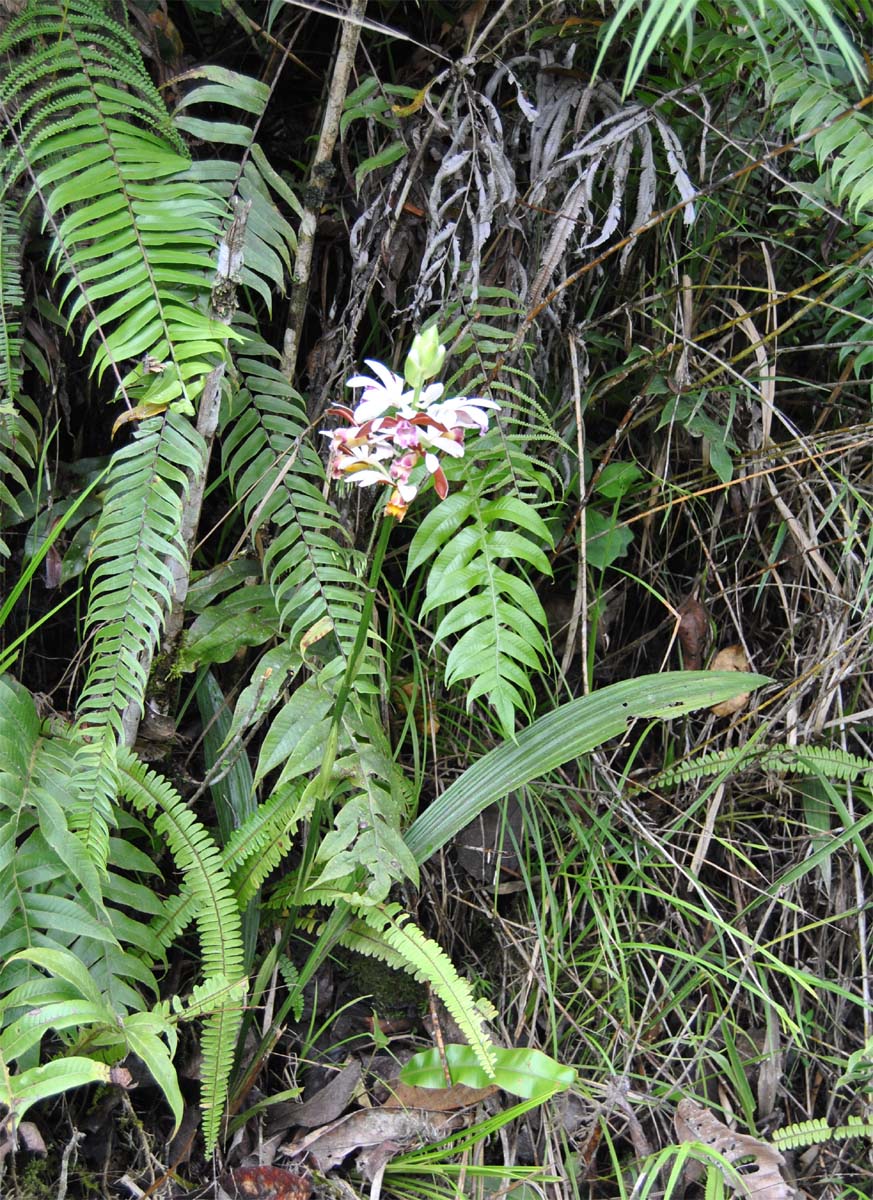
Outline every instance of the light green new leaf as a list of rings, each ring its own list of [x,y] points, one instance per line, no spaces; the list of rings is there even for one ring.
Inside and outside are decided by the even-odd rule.
[[[494,1064],[493,1079],[484,1071],[470,1046],[463,1044],[448,1044],[444,1047],[446,1064],[450,1072],[452,1084],[461,1084],[475,1088],[483,1088],[493,1083],[505,1091],[522,1098],[543,1100],[554,1094],[571,1086],[576,1081],[576,1071],[571,1067],[562,1065],[536,1048],[493,1048]],[[427,1088],[445,1088],[445,1077],[442,1058],[438,1049],[434,1048],[413,1056],[402,1070],[400,1078],[407,1085]]]
[[[18,1075],[10,1075],[6,1070],[0,1071],[0,1102],[21,1121],[29,1108],[40,1101],[91,1083],[110,1083],[112,1068],[107,1064],[79,1056],[70,1056],[27,1070]]]

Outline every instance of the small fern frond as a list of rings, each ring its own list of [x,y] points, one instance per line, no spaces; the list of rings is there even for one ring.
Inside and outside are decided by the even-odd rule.
[[[451,961],[437,943],[426,937],[399,905],[391,903],[357,908],[360,919],[340,936],[340,942],[348,948],[369,956],[378,958],[395,968],[403,969],[420,982],[430,985],[458,1025],[482,1068],[490,1078],[494,1078],[495,1068],[494,1045],[482,1028],[483,1018],[470,986],[458,973]]]
[[[516,712],[529,712],[534,698],[531,676],[540,670],[547,653],[544,631],[548,628],[544,609],[525,571],[528,566],[548,577],[552,572],[542,546],[551,546],[551,535],[535,508],[518,497],[508,496],[489,500],[468,489],[451,495],[428,514],[414,536],[407,561],[409,574],[430,560],[422,616],[438,608],[445,610],[434,634],[435,641],[461,634],[450,650],[446,665],[446,683],[473,680],[467,694],[468,707],[480,696],[486,697],[498,716],[505,737],[514,737]],[[506,569],[505,560],[512,560],[512,571]]]
[[[345,657],[351,652],[356,637],[364,590],[362,557],[350,547],[338,513],[324,495],[324,467],[308,436],[308,421],[302,399],[268,358],[278,360],[279,354],[260,342],[246,347],[248,356],[238,361],[244,385],[235,395],[223,449],[224,459],[235,494],[242,503],[248,531],[252,535],[270,522],[277,530],[264,556],[264,571],[292,645],[319,622],[328,622]]]
[[[822,746],[794,746],[778,744],[767,748],[736,747],[725,751],[714,752],[680,763],[660,773],[651,783],[651,787],[664,787],[723,774],[732,774],[744,769],[754,768],[779,774],[809,775],[850,782],[860,779],[868,783],[873,782],[873,761],[834,747]]]
[[[138,761],[129,751],[119,749],[119,789],[130,804],[150,817],[157,811],[156,831],[165,835],[176,864],[187,880],[195,900],[194,916],[200,938],[202,970],[206,980],[220,975],[231,983],[242,982],[244,957],[240,912],[214,841],[169,782]],[[235,994],[225,998],[204,1021],[201,1040],[201,1094],[204,1136],[209,1150],[213,1148],[218,1136],[237,1039],[242,1020],[242,1005]]]
[[[269,875],[290,851],[292,836],[300,822],[310,816],[316,798],[312,793],[305,797],[303,784],[280,785],[231,836],[220,852],[221,865],[229,877],[238,906],[243,910]],[[193,918],[197,907],[197,899],[190,887],[186,886],[175,896],[165,901],[151,928],[160,945],[168,946],[179,936]]]
[[[825,1118],[796,1123],[774,1131],[772,1135],[772,1143],[778,1151],[783,1152],[824,1143],[835,1142],[857,1137],[873,1138],[873,1122],[854,1116],[850,1116],[846,1125],[840,1126],[830,1126]]]
[[[270,873],[276,868],[289,852],[293,835],[301,821],[306,820],[311,814],[315,798],[313,794],[306,795],[304,787],[300,783],[279,787],[239,829],[234,832],[224,849],[223,860],[226,868],[232,877],[232,885],[241,908],[255,895]]]
[[[123,738],[122,715],[129,704],[142,706],[147,679],[143,663],[156,645],[171,601],[175,565],[186,561],[180,535],[183,499],[191,476],[204,469],[205,451],[201,437],[184,417],[170,411],[142,423],[131,443],[114,454],[104,504],[92,543],[91,559],[93,567],[87,625],[94,633],[92,658],[77,710],[79,729],[89,739],[80,751],[82,798],[75,824],[94,857],[105,859],[110,807],[115,785],[115,745]]]

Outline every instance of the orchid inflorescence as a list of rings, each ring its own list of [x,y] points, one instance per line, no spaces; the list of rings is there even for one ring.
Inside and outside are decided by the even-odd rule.
[[[354,409],[339,404],[328,411],[348,424],[323,433],[331,439],[329,477],[360,486],[383,483],[392,488],[385,511],[400,521],[424,482],[430,477],[441,500],[448,494],[448,483],[440,461],[440,454],[461,459],[467,430],[476,428],[481,436],[487,429],[491,411],[501,407],[491,399],[458,397],[442,399],[445,385],[438,382],[426,383],[440,371],[445,354],[435,326],[416,336],[406,361],[402,378],[377,360],[365,360],[375,376],[355,375],[347,380],[347,387],[364,389]]]

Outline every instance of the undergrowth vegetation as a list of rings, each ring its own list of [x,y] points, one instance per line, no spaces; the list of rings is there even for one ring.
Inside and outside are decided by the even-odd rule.
[[[5,0],[0,25],[0,1165],[4,1195],[186,1195],[306,1196],[310,1184],[401,1198],[456,1196],[853,1198],[873,1191],[873,1084],[871,640],[873,321],[873,142],[869,0],[528,2],[319,5],[221,0]]]

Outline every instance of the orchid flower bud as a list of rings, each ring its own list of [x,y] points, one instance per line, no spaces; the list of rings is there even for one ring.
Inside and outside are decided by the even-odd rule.
[[[425,382],[438,374],[442,367],[446,352],[445,347],[440,344],[439,333],[435,325],[415,336],[404,366],[404,377],[409,386],[417,390],[421,388]]]

